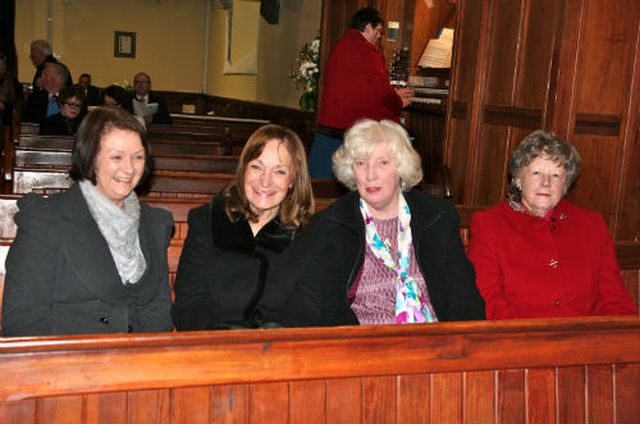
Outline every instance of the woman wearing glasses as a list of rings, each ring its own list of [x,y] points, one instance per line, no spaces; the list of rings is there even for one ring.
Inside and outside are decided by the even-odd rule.
[[[70,88],[68,87],[61,90],[59,95],[58,102],[60,112],[45,119],[41,126],[40,131],[41,134],[57,135],[75,135],[79,127],[87,112],[83,100],[84,96],[80,90],[76,88]]]

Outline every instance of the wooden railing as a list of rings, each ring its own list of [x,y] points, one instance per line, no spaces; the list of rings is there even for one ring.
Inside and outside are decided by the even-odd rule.
[[[635,423],[640,422],[640,321],[636,316],[497,321],[396,326],[253,330],[211,332],[0,339],[0,422],[65,422],[107,423],[124,422],[191,423],[201,422],[300,423]]]

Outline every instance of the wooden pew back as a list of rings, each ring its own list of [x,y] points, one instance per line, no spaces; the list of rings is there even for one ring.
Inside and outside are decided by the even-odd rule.
[[[0,339],[0,422],[60,422],[162,422],[169,423],[222,422],[323,423],[327,422],[442,423],[481,422],[501,423],[604,422],[640,422],[640,320],[636,317],[596,317],[586,318],[492,321],[394,326],[256,330],[155,334]]]

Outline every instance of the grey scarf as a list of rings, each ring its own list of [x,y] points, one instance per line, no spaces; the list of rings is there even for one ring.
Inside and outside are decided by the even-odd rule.
[[[140,206],[137,196],[134,191],[124,199],[124,209],[120,208],[104,195],[88,180],[83,180],[79,184],[90,211],[108,245],[123,284],[134,284],[138,282],[146,270],[146,262],[141,249],[138,231],[140,215]]]

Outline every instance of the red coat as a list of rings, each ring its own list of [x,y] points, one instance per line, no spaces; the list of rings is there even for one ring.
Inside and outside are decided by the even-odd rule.
[[[638,313],[624,284],[616,259],[612,240],[601,215],[578,207],[562,199],[548,218],[542,219],[514,211],[506,201],[491,208],[473,215],[468,256],[474,265],[476,273],[476,283],[486,303],[487,319],[582,316],[593,315],[630,315]]]
[[[399,115],[402,109],[402,101],[397,93],[390,83],[388,71],[385,66],[384,59],[375,45],[369,42],[356,29],[350,29],[336,44],[330,53],[325,70],[325,76],[322,99],[319,110],[318,124],[341,129],[347,129],[357,120],[363,118],[369,118],[377,120],[388,119],[399,122]]]

